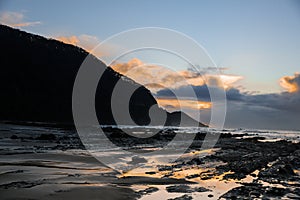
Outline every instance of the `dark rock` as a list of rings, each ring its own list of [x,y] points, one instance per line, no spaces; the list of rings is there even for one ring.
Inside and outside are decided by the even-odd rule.
[[[292,178],[290,177],[297,175],[295,174],[291,165],[292,164],[287,163],[283,160],[280,160],[272,165],[272,166],[263,170],[258,174],[259,178],[266,180],[264,179],[267,179],[268,180],[273,178],[274,179],[280,180]]]
[[[148,194],[153,193],[159,190],[158,188],[154,187],[151,187],[147,188],[143,190],[138,191],[137,194],[141,195],[140,196]]]
[[[208,180],[213,178],[215,176],[212,174],[203,174],[201,175],[200,176],[201,180]]]
[[[260,184],[249,184],[249,185],[236,188],[233,189],[228,192],[220,197],[222,200],[222,198],[229,199],[253,199],[257,198],[262,199],[268,199],[273,198],[280,199],[287,194],[291,193],[291,190],[287,188],[267,187],[265,187]]]
[[[153,171],[149,171],[151,172],[145,172],[145,174],[147,174],[152,175],[157,173]]]
[[[166,190],[170,193],[190,193],[194,191],[187,185],[173,185],[175,186],[170,186],[166,187]]]
[[[293,170],[291,165],[290,164],[287,164],[280,166],[277,170],[278,173],[283,176],[294,176],[295,174]]]
[[[194,191],[199,192],[207,192],[212,190],[202,187],[198,187],[194,189]]]
[[[166,188],[168,192],[173,193],[186,193],[199,192],[203,192],[212,191],[206,188],[202,187],[191,188],[190,186],[186,185],[175,185],[173,186],[169,186]]]
[[[134,164],[132,165],[142,163],[147,163],[147,160],[145,158],[137,156],[133,156],[135,157],[132,157],[132,161],[128,162],[128,164]]]
[[[178,197],[170,199],[167,200],[192,200],[193,199],[192,196],[190,196],[186,194],[185,195]]]
[[[263,137],[248,137],[250,138],[245,138],[242,140],[248,141],[255,142],[259,140],[263,140],[267,138]]]
[[[284,188],[270,187],[268,188],[267,188],[265,192],[265,196],[280,197],[284,196],[284,195],[289,193],[289,190],[288,190]]]
[[[15,188],[29,188],[42,184],[42,183],[38,181],[34,182],[28,181],[19,181],[17,182],[13,182],[5,184],[0,185],[0,188],[4,189]]]
[[[195,178],[200,177],[200,174],[194,174],[186,176],[187,179],[191,179]]]
[[[9,138],[14,139],[19,139],[19,137],[15,135],[13,135]]]
[[[286,157],[300,148],[300,144],[294,144],[290,142],[286,141],[280,141],[267,143],[265,142],[258,142],[257,139],[243,139],[239,140],[227,139],[222,138],[218,144],[223,149],[214,155],[207,158],[209,158],[223,161],[228,164],[222,165],[217,167],[217,171],[221,174],[230,171],[235,173],[232,175],[227,175],[223,178],[241,179],[252,173],[256,170],[260,170],[264,168],[268,169],[267,165],[280,157]],[[287,174],[292,175],[291,169],[286,166],[278,170],[282,174]],[[300,163],[300,160],[297,161],[297,156],[292,156],[292,158],[288,158],[289,162],[295,164]],[[278,174],[273,171],[273,176]]]
[[[170,171],[174,168],[172,166],[158,166],[158,171]]]
[[[55,140],[56,138],[57,137],[53,134],[41,134],[40,136],[35,139],[40,140]]]
[[[222,178],[225,180],[232,179],[236,179],[240,180],[241,179],[246,178],[246,174],[242,173],[235,173],[233,174],[227,174]]]
[[[199,158],[193,158],[193,159],[187,162],[186,163],[186,164],[191,165],[200,165],[205,163]]]
[[[68,174],[68,177],[80,177],[82,175],[78,174]]]

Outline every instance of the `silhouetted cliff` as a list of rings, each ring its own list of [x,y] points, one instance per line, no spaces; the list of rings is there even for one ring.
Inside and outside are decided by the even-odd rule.
[[[0,25],[0,45],[1,49],[0,70],[0,89],[1,93],[0,116],[0,120],[39,121],[65,123],[73,123],[72,112],[72,91],[75,78],[79,68],[88,53],[81,48],[54,40],[31,34],[2,25]],[[150,120],[148,113],[151,106],[156,106],[159,113],[164,113],[165,111],[157,107],[157,103],[151,94],[149,90],[142,86],[116,72],[95,58],[95,62],[101,67],[105,68],[105,71],[99,82],[95,100],[98,119],[101,124],[115,124],[111,109],[111,95],[115,85],[119,81],[124,82],[124,89],[138,85],[139,89],[134,94],[130,101],[130,115],[135,122],[141,125],[145,125],[149,124]],[[167,120],[166,125],[179,125],[178,113],[175,118],[173,114],[167,113]],[[128,105],[125,105],[120,98],[118,105],[122,109],[128,109]],[[190,117],[184,117],[186,122],[194,122]],[[125,118],[123,124],[127,123]],[[200,126],[204,125],[199,123]]]

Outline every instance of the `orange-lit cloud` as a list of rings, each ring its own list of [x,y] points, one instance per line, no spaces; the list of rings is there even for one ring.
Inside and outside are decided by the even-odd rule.
[[[107,49],[103,49],[95,48],[100,42],[98,38],[95,36],[88,35],[84,34],[77,36],[74,35],[70,36],[58,36],[54,38],[56,39],[67,44],[71,44],[82,48],[98,57],[100,57],[107,56],[109,51]]]
[[[77,36],[72,36],[68,37],[62,36],[60,36],[56,38],[58,40],[67,44],[77,45],[75,46],[77,46],[79,42],[79,38],[78,40]]]
[[[213,86],[220,87],[226,89],[232,87],[234,83],[235,83],[243,78],[242,76],[228,75],[223,74],[221,75],[212,75],[188,70],[176,71],[157,65],[150,65],[143,63],[140,59],[135,58],[125,63],[116,63],[112,65],[113,69],[126,76],[147,87],[153,92],[163,88],[177,88],[188,85],[196,86],[200,86],[206,84]]]
[[[170,111],[172,111],[180,109],[189,109],[196,110],[207,109],[211,108],[212,105],[211,102],[207,102],[195,100],[178,99],[166,98],[158,98],[156,99],[159,106],[165,108]]]
[[[119,63],[115,64],[112,66],[114,70],[115,70],[122,74],[125,74],[130,70],[136,67],[144,65],[144,63],[138,59],[136,58],[135,58],[131,60],[127,63]]]
[[[219,75],[219,76],[223,83],[223,87],[226,89],[230,88],[231,87],[238,81],[243,79],[243,77],[242,76],[234,75],[228,75],[223,74]]]
[[[285,76],[280,79],[280,85],[284,88],[288,90],[288,92],[293,93],[293,92],[297,92],[299,91],[300,83],[300,73],[298,72],[297,74],[297,72],[293,75],[295,76]]]
[[[0,13],[0,23],[3,24],[13,27],[21,27],[32,26],[37,25],[42,23],[40,21],[28,22],[24,21],[25,19],[25,17],[23,13],[13,12],[5,11]]]
[[[183,85],[187,85],[188,83],[186,79],[177,72],[173,71],[170,69],[157,65],[146,64],[136,58],[135,58],[125,63],[117,63],[112,65],[112,68],[118,72],[124,75],[145,86],[153,92],[155,92],[163,88],[174,88],[179,87]]]

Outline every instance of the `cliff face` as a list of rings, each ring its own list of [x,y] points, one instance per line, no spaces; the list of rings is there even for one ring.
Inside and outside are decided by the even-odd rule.
[[[0,45],[1,49],[0,70],[0,96],[1,100],[0,109],[0,120],[41,121],[63,123],[73,123],[72,112],[72,91],[77,72],[81,64],[88,54],[83,49],[54,40],[31,34],[11,28],[6,26],[0,25]],[[96,104],[96,111],[100,124],[115,124],[111,109],[111,95],[115,85],[119,81],[124,82],[124,92],[129,88],[138,86],[139,88],[130,100],[130,105],[125,105],[121,99],[117,102],[121,109],[130,109],[131,118],[138,124],[142,125],[146,125],[150,123],[149,112],[149,108],[154,105],[157,115],[166,114],[167,120],[166,124],[170,124],[174,125],[178,124],[178,119],[172,119],[173,115],[159,108],[156,101],[151,94],[149,90],[142,86],[116,72],[109,67],[105,66],[101,61],[97,60],[99,67],[103,67],[105,71],[99,82],[95,100]],[[122,124],[127,124],[127,119],[123,120]],[[191,122],[192,118],[186,118],[184,119]],[[204,125],[199,123],[200,126]]]

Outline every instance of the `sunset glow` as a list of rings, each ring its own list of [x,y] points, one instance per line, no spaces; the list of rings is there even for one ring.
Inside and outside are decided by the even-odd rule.
[[[181,108],[190,109],[196,110],[207,109],[211,108],[212,105],[211,102],[207,102],[194,100],[176,99],[167,99],[159,98],[157,99],[156,99],[159,106],[166,108],[172,108],[177,110]]]

